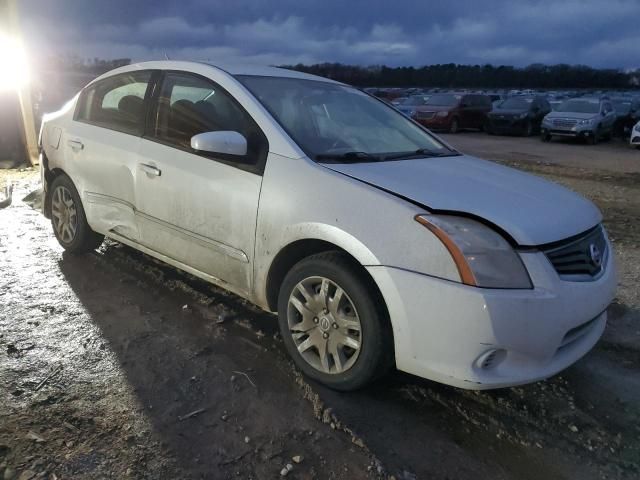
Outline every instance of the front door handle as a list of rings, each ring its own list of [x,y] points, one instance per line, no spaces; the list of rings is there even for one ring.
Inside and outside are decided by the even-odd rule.
[[[84,145],[81,141],[77,140],[68,140],[68,145],[75,151],[84,149]]]
[[[141,169],[146,173],[151,176],[161,176],[161,170],[156,167],[156,166],[149,164],[139,164]]]

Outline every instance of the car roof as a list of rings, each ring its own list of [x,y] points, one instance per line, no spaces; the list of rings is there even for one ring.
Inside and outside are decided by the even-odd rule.
[[[151,69],[170,70],[183,70],[188,71],[195,66],[200,66],[205,65],[222,71],[234,77],[243,75],[252,76],[267,76],[272,77],[304,79],[339,84],[339,82],[326,78],[280,67],[264,66],[252,64],[232,63],[218,63],[189,61],[167,60],[156,61],[138,62],[112,70],[97,78],[106,78],[115,74],[131,71]]]

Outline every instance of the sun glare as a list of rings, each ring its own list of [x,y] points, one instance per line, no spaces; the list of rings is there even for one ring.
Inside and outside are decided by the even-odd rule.
[[[25,86],[29,81],[29,71],[26,53],[21,43],[18,39],[0,33],[0,91],[11,90],[17,90]]]

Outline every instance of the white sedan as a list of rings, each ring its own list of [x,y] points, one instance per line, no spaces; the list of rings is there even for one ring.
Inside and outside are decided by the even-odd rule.
[[[640,122],[636,123],[631,132],[630,140],[630,144],[635,147],[639,149],[640,149]]]
[[[278,315],[284,343],[296,364],[306,375],[333,388],[347,391],[358,388],[393,368],[466,389],[486,389],[526,383],[549,377],[575,362],[592,348],[605,330],[607,307],[615,295],[616,279],[613,254],[598,210],[591,202],[562,187],[526,173],[461,154],[392,107],[355,88],[323,78],[277,68],[215,66],[203,63],[164,61],[135,64],[109,72],[90,83],[60,111],[45,118],[40,137],[45,195],[44,210],[61,245],[72,254],[93,250],[107,236],[229,290]]]

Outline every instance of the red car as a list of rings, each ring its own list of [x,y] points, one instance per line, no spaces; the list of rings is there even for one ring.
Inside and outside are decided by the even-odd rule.
[[[492,109],[490,96],[478,94],[463,94],[449,93],[447,94],[435,94],[429,97],[425,104],[415,108],[412,118],[426,127],[433,130],[443,130],[452,133],[456,133],[461,129],[484,129],[487,121],[487,115]]]

